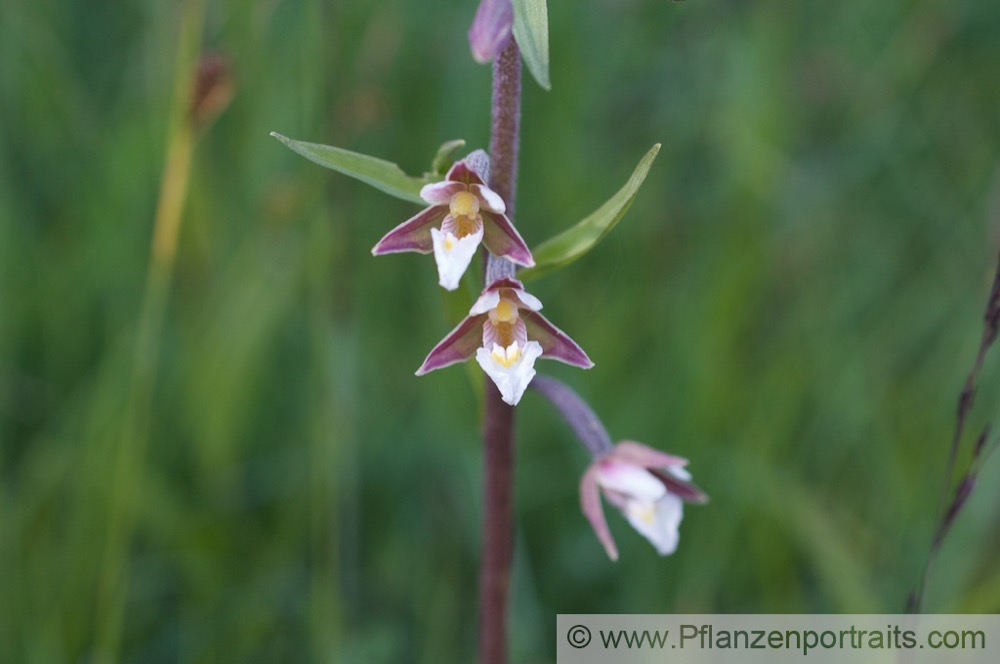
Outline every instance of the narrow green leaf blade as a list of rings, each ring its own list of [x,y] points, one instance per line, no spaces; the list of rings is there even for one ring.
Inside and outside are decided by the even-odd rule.
[[[547,6],[546,0],[513,0],[514,14],[513,33],[527,67],[542,88],[550,91],[548,29]]]
[[[535,278],[572,262],[584,255],[606,236],[622,218],[632,203],[660,149],[660,144],[655,144],[643,157],[624,186],[598,209],[572,227],[547,240],[531,251],[536,263],[534,267],[519,271],[518,276],[522,281]]]
[[[272,131],[271,135],[299,154],[320,165],[337,171],[366,183],[392,196],[419,204],[426,204],[418,195],[422,187],[434,181],[427,177],[415,177],[407,175],[394,163],[366,155],[331,146],[294,140]]]
[[[455,139],[443,143],[438,149],[432,160],[431,171],[431,175],[443,177],[454,162],[455,160],[455,153],[466,145],[466,141],[462,139]]]

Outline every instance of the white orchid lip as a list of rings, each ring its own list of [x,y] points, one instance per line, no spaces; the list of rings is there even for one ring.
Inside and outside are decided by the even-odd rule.
[[[435,260],[438,268],[439,278],[439,284],[447,290],[455,290],[474,256],[483,236],[483,230],[480,226],[478,231],[463,237],[458,237],[450,231],[441,231],[437,229],[431,229]]]
[[[627,502],[623,511],[631,526],[650,542],[660,555],[669,555],[675,552],[679,541],[679,527],[683,517],[683,501],[673,494],[667,493],[655,502],[636,500]]]
[[[535,373],[533,367],[534,361],[545,351],[537,341],[529,341],[526,324],[519,315],[520,300],[510,287],[497,290],[497,298],[490,298],[495,304],[487,311],[483,326],[483,348],[477,350],[477,359],[485,372],[490,376],[501,393],[503,401],[516,406]],[[486,349],[492,349],[487,361]]]
[[[478,348],[476,354],[477,361],[499,390],[503,401],[510,405],[516,405],[520,400],[529,383],[536,373],[533,367],[535,361],[543,352],[541,346],[535,341],[523,342],[515,341],[505,348],[495,343],[489,351],[486,347]]]
[[[521,349],[518,343],[514,342],[505,349],[497,344],[493,344],[493,348],[490,354],[492,360],[498,364],[505,368],[509,368],[521,357]]]

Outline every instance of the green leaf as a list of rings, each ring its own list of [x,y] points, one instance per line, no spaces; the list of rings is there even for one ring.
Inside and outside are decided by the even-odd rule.
[[[443,177],[455,161],[454,153],[466,145],[466,141],[462,139],[455,139],[444,143],[439,147],[432,161],[431,174]]]
[[[340,148],[290,139],[273,131],[271,135],[299,154],[320,165],[337,171],[366,183],[386,193],[401,199],[424,205],[425,201],[420,198],[419,193],[422,187],[435,181],[429,177],[415,177],[407,175],[394,163]]]
[[[513,0],[514,14],[513,32],[526,65],[541,87],[547,90],[551,89],[549,70],[548,24],[546,0]]]
[[[573,226],[537,246],[532,252],[536,266],[519,271],[518,277],[523,280],[535,278],[573,262],[588,252],[609,233],[624,215],[632,203],[650,168],[661,146],[657,143],[643,157],[624,186],[597,210]]]

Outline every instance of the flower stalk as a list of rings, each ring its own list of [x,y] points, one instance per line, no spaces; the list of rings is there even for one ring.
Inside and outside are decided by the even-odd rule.
[[[514,424],[514,407],[504,402],[500,393],[489,377],[483,377],[486,382],[483,433],[484,455],[484,518],[483,522],[479,605],[480,617],[479,650],[481,664],[502,664],[507,661],[506,637],[507,609],[513,552],[514,524],[513,502]],[[504,199],[508,216],[514,221],[521,89],[521,60],[516,41],[509,39],[494,62],[493,70],[492,119],[490,146],[491,164],[489,186]],[[515,276],[515,266],[510,261],[487,254],[485,283]]]
[[[613,444],[610,436],[602,422],[586,402],[570,388],[559,381],[547,376],[536,376],[530,387],[540,393],[550,401],[563,416],[576,435],[593,457],[599,457],[611,451]]]
[[[505,200],[508,215],[513,221],[515,214],[516,184],[518,159],[521,86],[521,58],[516,42],[510,38],[493,63],[492,120],[489,151],[491,159],[489,186]],[[489,284],[499,279],[514,277],[515,267],[513,263],[488,256],[485,284]]]

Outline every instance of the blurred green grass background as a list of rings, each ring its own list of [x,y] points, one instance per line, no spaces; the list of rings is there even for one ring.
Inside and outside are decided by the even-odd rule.
[[[121,659],[130,662],[464,662],[474,660],[480,484],[477,402],[461,369],[413,377],[427,350],[447,331],[431,259],[412,255],[373,259],[369,247],[416,208],[307,162],[268,137],[270,131],[395,159],[410,172],[422,172],[439,143],[459,136],[479,148],[488,140],[489,69],[472,63],[465,38],[475,1],[208,0],[202,48],[230,59],[236,88],[231,105],[197,140],[172,286],[152,367],[150,430],[141,462],[124,481],[113,469],[120,444],[133,445],[127,420],[134,393],[133,360],[166,143],[181,20],[180,3],[17,1],[0,4],[0,616],[0,662],[91,662],[104,621],[100,600],[113,501],[121,481],[134,482],[124,602]],[[549,406],[529,392],[518,413],[517,544],[511,632],[513,662],[552,662],[556,612],[897,612],[918,580],[933,525],[958,393],[976,351],[1000,229],[1000,5],[974,0],[770,1],[551,0],[552,92],[544,93],[526,76],[517,222],[533,245],[587,214],[618,188],[651,143],[664,147],[626,220],[597,251],[557,274],[529,285],[553,321],[576,338],[598,365],[589,373],[543,364],[589,398],[616,438],[632,438],[686,457],[712,503],[688,509],[678,553],[664,560],[609,509],[622,561],[610,564],[579,511],[576,487],[587,457]],[[1000,471],[994,458],[939,558],[926,603],[930,611],[1000,611]],[[1000,412],[996,361],[989,360],[970,436]]]

